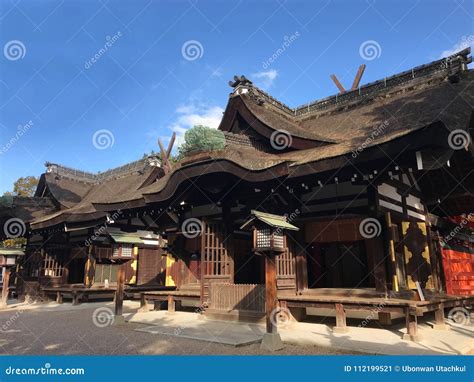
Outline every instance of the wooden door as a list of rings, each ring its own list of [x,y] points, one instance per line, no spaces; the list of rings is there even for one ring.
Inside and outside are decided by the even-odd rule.
[[[201,254],[202,258],[201,273],[202,289],[201,296],[208,296],[208,287],[210,283],[217,282],[233,282],[233,260],[229,254],[229,250],[232,244],[232,239],[230,235],[227,235],[223,222],[205,222],[202,236],[201,237]]]

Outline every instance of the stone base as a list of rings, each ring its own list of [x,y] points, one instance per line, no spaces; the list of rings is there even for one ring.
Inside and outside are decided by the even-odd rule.
[[[273,351],[277,351],[283,349],[284,347],[283,343],[279,334],[277,333],[265,333],[262,340],[260,349],[264,350]]]
[[[125,319],[123,315],[118,316],[116,315],[113,316],[114,319],[113,324],[116,325],[124,324],[126,323]]]
[[[380,324],[383,325],[388,326],[392,325],[391,313],[381,312],[379,312],[378,315],[378,319]]]
[[[349,329],[348,327],[339,327],[335,326],[337,327],[333,327],[332,331],[334,332],[332,333],[336,333],[338,334],[342,333],[346,333],[350,330]]]
[[[417,334],[418,335],[412,335],[405,333],[402,338],[403,340],[407,341],[420,342],[422,339],[421,335]]]
[[[440,330],[444,331],[452,329],[451,328],[450,326],[444,323],[442,324],[435,324],[437,323],[433,324],[433,329],[436,330]]]

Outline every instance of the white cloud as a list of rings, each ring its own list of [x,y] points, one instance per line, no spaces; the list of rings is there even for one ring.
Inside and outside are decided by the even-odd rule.
[[[466,36],[462,36],[461,40],[454,45],[451,49],[443,51],[440,56],[440,58],[443,58],[454,54],[466,48],[474,45],[474,35],[470,34],[472,35]]]
[[[278,74],[277,70],[273,69],[271,69],[271,70],[259,72],[252,74],[252,79],[256,79],[256,85],[264,89],[267,89],[271,87]]]
[[[217,128],[221,121],[223,115],[224,109],[219,106],[213,106],[198,104],[191,102],[191,103],[179,106],[175,111],[177,115],[177,117],[173,123],[167,127],[177,134],[176,148],[184,142],[184,133],[190,128],[196,125],[204,125],[213,128]]]

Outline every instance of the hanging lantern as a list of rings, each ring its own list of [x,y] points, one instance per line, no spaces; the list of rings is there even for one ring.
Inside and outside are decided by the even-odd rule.
[[[287,222],[285,216],[271,214],[253,210],[251,212],[251,218],[241,226],[241,229],[252,229],[253,233],[253,251],[257,254],[272,252],[276,254],[280,254],[284,252],[287,246],[286,243],[285,230],[299,231],[299,228]]]

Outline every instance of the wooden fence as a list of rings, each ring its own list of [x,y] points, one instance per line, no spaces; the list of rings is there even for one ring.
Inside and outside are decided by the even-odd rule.
[[[265,286],[260,284],[241,284],[219,283],[211,283],[209,291],[210,291],[209,299],[210,303],[209,307],[212,309],[228,311],[235,310],[257,312],[265,312]]]

